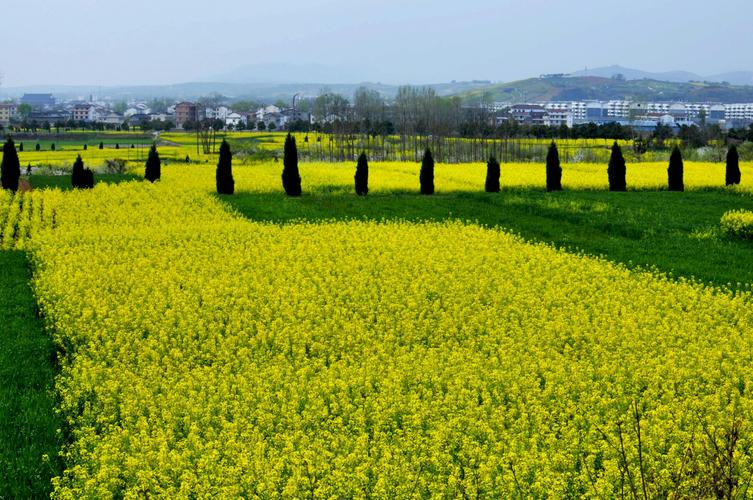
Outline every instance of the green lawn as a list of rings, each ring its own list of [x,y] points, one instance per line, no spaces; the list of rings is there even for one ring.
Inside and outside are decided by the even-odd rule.
[[[0,253],[0,350],[0,498],[39,498],[48,497],[51,490],[50,478],[60,473],[61,467],[58,452],[60,445],[56,430],[62,426],[54,412],[55,397],[53,391],[54,377],[56,373],[55,350],[51,338],[45,333],[42,321],[37,315],[36,302],[29,285],[30,274],[25,253],[4,251]],[[49,461],[43,460],[43,455],[48,455]]]
[[[51,188],[56,187],[65,190],[72,189],[71,175],[33,175],[27,178],[34,189]],[[142,180],[143,177],[131,174],[95,174],[94,177],[95,184],[102,182],[112,184],[134,180]]]
[[[737,208],[753,209],[753,197],[718,191],[694,191],[681,193],[638,191],[623,193],[588,191],[552,193],[530,190],[508,190],[499,194],[465,193],[423,196],[410,193],[356,197],[345,188],[333,186],[297,199],[288,199],[281,195],[240,193],[222,198],[247,217],[254,220],[284,222],[299,219],[313,220],[366,218],[371,219],[441,220],[458,219],[507,228],[529,240],[546,242],[575,251],[581,251],[627,265],[654,268],[678,277],[693,277],[709,284],[730,286],[735,289],[746,288],[753,282],[753,243],[728,239],[719,232],[719,220],[724,212]]]

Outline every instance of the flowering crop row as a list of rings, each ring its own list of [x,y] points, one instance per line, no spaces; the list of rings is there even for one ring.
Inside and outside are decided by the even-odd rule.
[[[352,192],[355,164],[331,163],[300,163],[300,168],[304,192]],[[420,164],[384,162],[371,164],[369,171],[369,192],[374,194],[396,192],[418,192]],[[435,185],[438,193],[464,191],[478,192],[483,191],[486,172],[486,164],[463,164],[457,165],[437,164],[435,174]],[[267,162],[249,165],[235,166],[234,171],[237,192],[282,192],[281,175],[282,163]],[[566,190],[585,189],[608,190],[607,166],[595,164],[563,164],[563,186]],[[520,163],[501,165],[501,188],[523,188],[544,189],[546,182],[545,168],[543,164]],[[627,165],[627,189],[643,189],[658,190],[667,188],[667,163],[643,163]],[[685,189],[724,188],[725,168],[723,164],[685,162]],[[163,180],[188,184],[210,190],[214,187],[214,166],[169,165]],[[753,191],[753,164],[742,164],[742,184],[731,190],[749,193]]]
[[[736,210],[725,213],[722,217],[721,222],[722,230],[727,234],[734,237],[749,239],[753,239],[753,212],[745,210]]]
[[[753,310],[750,297],[625,269],[599,260],[526,243],[501,231],[457,223],[434,224],[353,222],[278,225],[250,222],[231,213],[210,194],[213,177],[200,167],[167,167],[159,184],[131,183],[72,192],[40,191],[1,200],[5,215],[6,224],[31,252],[35,271],[34,288],[52,335],[64,354],[56,386],[71,439],[63,451],[67,470],[53,482],[55,498],[174,497],[487,497],[539,496],[603,498],[645,491],[648,497],[713,495],[717,484],[731,484],[739,494],[753,471],[753,404],[749,384],[753,377]],[[235,170],[243,189],[277,190],[278,164]],[[343,166],[302,166],[305,181],[325,187],[334,172],[349,184],[353,172]],[[412,169],[389,165],[372,169],[393,187],[412,185]],[[481,167],[452,172],[454,186],[462,190]],[[732,448],[730,466],[715,466],[726,458],[715,450]]]

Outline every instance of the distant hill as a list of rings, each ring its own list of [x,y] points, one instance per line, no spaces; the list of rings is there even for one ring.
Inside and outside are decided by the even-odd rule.
[[[170,85],[134,86],[106,87],[41,85],[22,87],[0,87],[0,99],[9,98],[17,98],[26,93],[53,93],[57,99],[87,99],[91,93],[97,97],[117,100],[126,99],[148,99],[165,97],[178,100],[183,99],[190,100],[216,93],[232,99],[251,99],[270,103],[279,100],[290,100],[294,94],[299,94],[303,97],[313,97],[318,95],[323,88],[350,98],[360,85],[378,91],[386,97],[391,98],[397,94],[398,86],[378,83],[354,83],[344,84],[312,83],[254,83],[194,82]],[[452,82],[427,85],[436,90],[438,94],[443,96],[459,94],[489,85],[489,82]]]
[[[484,98],[497,102],[506,102],[510,103],[544,101],[597,100],[627,99],[642,101],[678,101],[732,103],[737,102],[753,102],[753,86],[739,86],[715,83],[691,83],[671,82],[647,79],[635,80],[620,80],[595,76],[583,77],[574,77],[563,76],[547,78],[535,78],[514,82],[490,85],[485,87],[461,93],[460,96],[471,101],[479,101]]]
[[[611,78],[616,75],[621,75],[628,80],[636,80],[645,79],[669,82],[682,83],[703,81],[708,82],[726,82],[735,85],[753,85],[753,71],[738,71],[705,76],[690,72],[684,71],[652,72],[615,65],[606,67],[592,68],[574,72],[567,76],[579,77],[593,76],[607,78]]]

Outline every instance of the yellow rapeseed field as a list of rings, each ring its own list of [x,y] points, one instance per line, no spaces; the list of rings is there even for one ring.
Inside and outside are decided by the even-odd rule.
[[[299,167],[304,191],[322,193],[331,190],[337,192],[353,192],[353,179],[356,163],[315,163],[301,163]],[[420,164],[393,162],[371,163],[369,171],[369,192],[373,194],[401,192],[418,192]],[[486,164],[438,164],[435,168],[435,182],[437,193],[465,191],[476,192],[483,191],[486,172]],[[233,171],[237,190],[243,192],[283,192],[280,177],[282,162],[265,162],[263,163],[235,166]],[[586,189],[603,190],[608,188],[607,165],[578,163],[563,165],[563,189]],[[501,164],[501,188],[527,188],[544,189],[546,184],[545,165],[532,163]],[[627,166],[627,189],[667,190],[667,163],[642,163]],[[725,165],[717,163],[685,162],[685,186],[687,190],[725,187]],[[210,191],[214,189],[214,166],[204,165],[170,165],[165,181]],[[744,162],[741,166],[742,176],[742,185],[730,189],[753,193],[753,164]],[[134,170],[143,174],[143,168]]]
[[[353,222],[270,224],[245,221],[212,196],[214,170],[195,166],[169,166],[158,184],[134,182],[74,192],[41,191],[0,198],[2,245],[29,249],[34,268],[34,288],[49,330],[64,353],[56,387],[71,440],[63,451],[67,469],[54,482],[54,498],[231,498],[582,497],[714,495],[730,474],[739,493],[753,473],[753,403],[749,381],[753,380],[753,303],[750,296],[634,271],[596,259],[525,242],[505,232],[462,223]],[[238,191],[279,191],[280,163],[235,168]],[[374,191],[416,188],[416,165],[373,165],[371,182]],[[438,190],[478,190],[483,166],[437,168]],[[304,186],[351,185],[351,166],[301,165]],[[503,185],[540,185],[537,176],[519,166],[503,166]],[[698,187],[715,183],[718,167],[688,165],[686,183]],[[565,165],[565,186],[600,187],[606,180],[601,167],[570,178]],[[631,175],[647,187],[664,179],[658,166]]]

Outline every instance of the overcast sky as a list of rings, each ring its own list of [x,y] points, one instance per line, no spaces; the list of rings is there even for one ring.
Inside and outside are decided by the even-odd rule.
[[[4,86],[39,84],[80,84],[99,85],[162,84],[215,79],[245,65],[277,63],[330,65],[332,81],[347,83],[369,80],[387,83],[421,83],[476,79],[503,81],[614,64],[651,71],[686,70],[706,75],[736,70],[753,70],[752,0],[569,0],[285,0],[281,1],[235,0],[1,0],[0,5],[0,69]]]

